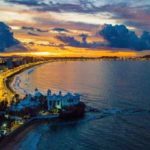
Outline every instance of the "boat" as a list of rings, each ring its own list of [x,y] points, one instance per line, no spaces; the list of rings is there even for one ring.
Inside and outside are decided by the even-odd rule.
[[[83,102],[79,102],[77,105],[69,106],[62,109],[59,114],[59,118],[64,119],[75,119],[83,117],[85,112],[85,104]]]

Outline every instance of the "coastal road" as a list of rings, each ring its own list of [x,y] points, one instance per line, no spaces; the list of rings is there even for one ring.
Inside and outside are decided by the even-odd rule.
[[[34,66],[39,65],[43,63],[45,63],[48,61],[39,61],[41,62],[36,62],[23,65],[20,66],[13,69],[8,70],[0,73],[0,101],[4,100],[8,100],[6,101],[10,102],[15,94],[15,92],[13,92],[10,88],[9,83],[10,85],[11,80],[14,76],[15,75],[21,72],[21,71],[25,71],[24,70]]]

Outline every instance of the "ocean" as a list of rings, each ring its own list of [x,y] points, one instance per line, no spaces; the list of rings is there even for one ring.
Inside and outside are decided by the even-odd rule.
[[[38,88],[41,92],[46,93],[48,88],[55,92],[63,91],[63,93],[70,92],[81,93],[81,99],[88,107],[96,108],[99,112],[87,112],[84,118],[78,120],[67,122],[58,121],[42,123],[33,127],[24,134],[16,143],[17,150],[84,150],[150,150],[150,74],[150,61],[115,61],[91,60],[89,61],[66,61],[54,62],[34,67],[23,72],[16,76],[11,86],[20,94],[23,95],[27,93],[33,93],[35,88]]]

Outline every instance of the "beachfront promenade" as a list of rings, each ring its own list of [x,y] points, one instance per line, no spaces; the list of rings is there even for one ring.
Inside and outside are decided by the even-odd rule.
[[[12,78],[13,78],[13,76],[19,73],[24,70],[34,66],[39,65],[48,61],[38,61],[40,62],[36,62],[22,65],[13,69],[11,69],[4,71],[0,73],[0,101],[4,100],[8,100],[6,101],[10,102],[15,94],[14,90],[13,92],[12,90],[9,86],[10,83]]]

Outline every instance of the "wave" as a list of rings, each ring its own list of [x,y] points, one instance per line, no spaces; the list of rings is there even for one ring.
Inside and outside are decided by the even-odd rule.
[[[21,87],[21,83],[24,82],[24,83],[28,81],[22,81],[20,77],[21,76],[16,76],[16,77],[12,85],[13,89],[15,89],[15,91],[19,91],[23,94],[28,94],[27,90],[25,90],[25,89]]]
[[[32,69],[29,69],[27,73],[30,74],[34,71],[34,68],[30,68]]]
[[[150,115],[150,110],[142,109],[135,109],[137,108],[128,109],[112,108],[105,109],[101,110],[95,109],[93,108],[94,111],[88,111],[84,118],[82,119],[70,121],[65,122],[67,121],[65,121],[63,122],[59,120],[58,122],[52,123],[50,124],[53,126],[62,126],[78,124],[78,125],[84,123],[86,123],[90,121],[98,120],[103,119],[108,117],[119,116],[124,116],[139,115]]]
[[[39,133],[35,131],[36,132],[30,132],[30,133],[24,141],[23,139],[23,142],[19,144],[19,146],[18,150],[27,150],[28,149],[37,150],[37,147],[39,142],[42,135]],[[32,140],[32,145],[31,143]]]

